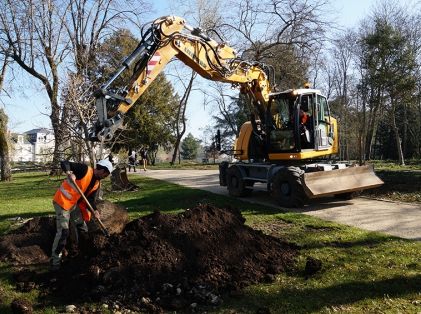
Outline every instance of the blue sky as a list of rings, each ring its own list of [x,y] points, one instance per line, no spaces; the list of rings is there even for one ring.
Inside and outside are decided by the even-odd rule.
[[[50,127],[48,114],[49,102],[45,93],[36,79],[32,78],[26,78],[21,82],[20,86],[14,88],[13,92],[10,93],[12,97],[3,96],[1,100],[4,105],[9,118],[9,128],[14,132],[23,132],[34,128],[43,127]],[[368,15],[376,0],[332,0],[333,5],[332,10],[336,16],[337,23],[345,27],[353,27],[357,25],[359,21]],[[187,133],[190,132],[196,137],[200,138],[202,133],[201,129],[212,122],[208,120],[212,114],[209,107],[207,110],[203,108],[203,98],[198,91],[192,96],[192,103],[188,104],[187,115],[189,119]],[[151,21],[156,17],[169,14],[178,15],[182,15],[182,12],[177,12],[177,7],[174,12],[169,9],[171,1],[165,0],[154,1],[156,15],[151,17]],[[414,1],[406,0],[400,0],[399,2],[405,4],[410,4]],[[188,22],[188,16],[183,16],[185,17]]]

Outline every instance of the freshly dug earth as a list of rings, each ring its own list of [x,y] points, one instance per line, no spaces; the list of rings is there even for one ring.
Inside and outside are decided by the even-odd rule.
[[[168,215],[157,212],[128,223],[121,233],[113,234],[109,239],[97,232],[80,244],[80,252],[76,257],[68,258],[61,271],[54,275],[54,281],[48,276],[42,280],[49,283],[45,292],[59,297],[65,302],[80,303],[90,301],[113,304],[120,302],[126,308],[134,310],[145,309],[151,312],[159,312],[163,309],[175,310],[198,304],[208,304],[217,305],[221,300],[220,295],[239,290],[246,286],[257,282],[274,280],[276,274],[292,267],[297,251],[296,247],[244,225],[244,220],[239,211],[229,208],[220,209],[209,205],[198,205],[197,207],[176,215]]]
[[[55,217],[37,217],[32,219],[16,230],[0,238],[0,261],[6,262],[15,265],[31,265],[44,263],[48,262],[56,230]],[[122,207],[107,201],[99,201],[96,206],[101,213],[101,219],[107,229],[110,233],[120,233],[128,222],[128,215],[126,210]],[[93,222],[89,222],[89,233],[95,233],[99,229],[97,224]],[[73,244],[70,237],[67,247],[69,249]]]

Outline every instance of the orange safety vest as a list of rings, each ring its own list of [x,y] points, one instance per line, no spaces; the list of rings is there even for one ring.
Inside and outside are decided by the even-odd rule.
[[[59,205],[65,210],[69,210],[77,204],[81,211],[84,221],[89,221],[91,218],[91,213],[87,208],[87,204],[83,200],[79,202],[81,196],[74,186],[70,178],[66,178],[56,192],[54,196],[53,201]],[[95,185],[88,191],[86,191],[92,179],[93,175],[93,169],[88,166],[88,170],[84,177],[78,180],[74,180],[86,197],[87,197],[97,190],[100,185],[100,181],[96,180]]]

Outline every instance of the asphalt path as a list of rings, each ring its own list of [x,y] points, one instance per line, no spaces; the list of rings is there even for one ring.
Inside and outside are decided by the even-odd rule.
[[[386,201],[359,197],[348,201],[326,198],[311,200],[310,204],[298,209],[288,209],[288,211],[297,212],[317,217],[326,220],[333,221],[371,231],[377,231],[412,240],[421,241],[421,204]],[[149,170],[145,172],[136,172],[140,175],[166,181],[193,188],[205,190],[213,193],[229,196],[226,187],[219,186],[219,181],[218,170]],[[244,198],[242,200],[258,204],[280,208],[273,199],[267,193],[265,184],[255,184],[252,196]]]

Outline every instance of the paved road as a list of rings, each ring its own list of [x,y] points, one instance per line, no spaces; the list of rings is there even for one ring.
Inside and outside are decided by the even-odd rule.
[[[375,200],[364,198],[357,198],[347,201],[341,201],[331,198],[314,200],[303,208],[290,210],[303,213],[324,219],[349,225],[372,231],[378,231],[404,238],[421,241],[421,204],[415,204]],[[149,170],[139,174],[142,175],[171,182],[185,186],[209,191],[217,194],[228,195],[226,187],[219,186],[218,170]],[[265,190],[265,185],[256,183],[252,197],[243,198],[242,200],[274,207],[278,207],[276,203],[270,198]]]

